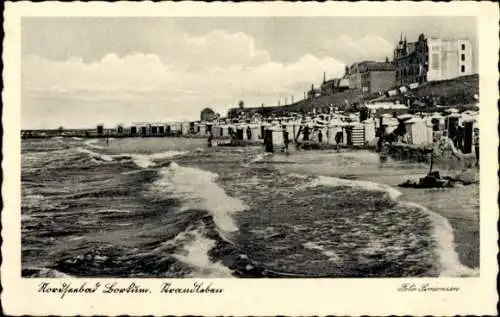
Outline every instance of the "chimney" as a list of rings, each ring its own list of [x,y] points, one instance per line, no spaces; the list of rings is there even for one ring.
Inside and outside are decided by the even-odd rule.
[[[324,84],[326,81],[326,72],[324,72],[323,81]]]

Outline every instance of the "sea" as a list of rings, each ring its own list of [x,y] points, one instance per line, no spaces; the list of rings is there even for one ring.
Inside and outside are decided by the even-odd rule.
[[[55,137],[50,139],[21,140],[22,170],[21,181],[22,277],[194,277],[234,278],[339,277],[402,277],[475,276],[479,275],[479,186],[475,185],[446,189],[420,189],[398,188],[397,184],[426,174],[428,166],[379,158],[377,153],[362,150],[304,151],[270,154],[259,146],[239,147],[219,146],[208,148],[205,139],[171,138],[129,138],[105,140]]]

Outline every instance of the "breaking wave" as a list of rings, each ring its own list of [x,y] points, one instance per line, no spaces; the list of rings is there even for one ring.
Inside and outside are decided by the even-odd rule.
[[[326,176],[319,176],[310,183],[306,185],[310,187],[321,186],[329,186],[336,187],[340,186],[353,187],[366,190],[383,192],[387,194],[391,199],[395,200],[403,194],[400,191],[388,185],[368,181],[356,180],[351,180]]]
[[[447,219],[440,215],[418,204],[410,202],[403,202],[400,204],[419,209],[428,215],[434,225],[433,230],[433,235],[437,242],[437,252],[439,259],[439,272],[441,277],[462,277],[479,276],[479,268],[470,268],[464,265],[460,262],[459,257],[455,249],[453,229]]]
[[[130,158],[138,167],[143,168],[148,168],[156,166],[156,161],[158,160],[176,157],[184,155],[189,152],[185,151],[166,151],[161,153],[145,154],[125,154],[109,155],[101,153],[96,152],[82,147],[78,147],[77,150],[81,153],[86,153],[92,158],[98,161],[102,161],[111,162],[117,159],[123,159]]]
[[[167,167],[161,168],[159,172],[160,178],[152,185],[151,190],[162,193],[164,191],[174,193],[174,197],[179,198],[185,203],[181,210],[195,209],[206,210],[211,213],[218,228],[225,232],[233,232],[239,230],[230,214],[245,210],[247,207],[241,200],[228,196],[224,190],[215,181],[219,176],[218,174],[191,167],[183,167],[173,162]]]
[[[104,161],[109,162],[113,161],[113,156],[100,153],[98,153],[93,151],[82,147],[75,148],[78,152],[87,154],[92,158],[99,161]]]
[[[92,140],[85,141],[84,144],[89,147],[91,148],[98,149],[102,149],[105,147],[98,145],[95,144],[99,142],[99,139],[90,139]]]
[[[156,166],[155,160],[158,160],[176,157],[184,155],[188,153],[187,151],[166,151],[166,152],[150,154],[151,155],[135,154],[124,154],[119,156],[130,156],[134,162],[138,167],[144,168],[148,168]]]
[[[439,259],[438,271],[440,276],[445,277],[455,277],[478,276],[479,272],[478,268],[472,269],[466,266],[461,263],[455,248],[453,229],[446,218],[416,203],[397,200],[403,194],[398,190],[388,185],[368,181],[354,180],[349,180],[327,176],[318,176],[305,186],[307,187],[326,186],[330,186],[334,187],[343,186],[353,187],[371,191],[377,191],[386,193],[390,199],[396,201],[400,206],[418,209],[426,214],[431,220],[433,227],[433,237],[437,243],[437,247],[436,252]],[[313,243],[309,243],[305,248],[316,249],[325,252],[322,247]]]
[[[173,255],[177,259],[187,264],[193,268],[192,276],[201,277],[210,277],[225,278],[232,277],[232,271],[220,262],[213,262],[210,258],[208,254],[216,245],[216,241],[208,238],[206,236],[201,228],[190,228],[188,231],[182,232],[169,242],[177,244],[182,243],[183,247]]]

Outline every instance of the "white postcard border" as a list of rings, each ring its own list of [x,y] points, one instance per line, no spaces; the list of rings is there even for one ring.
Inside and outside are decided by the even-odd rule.
[[[168,3],[77,3],[46,2],[42,3],[6,3],[4,28],[5,34],[3,58],[4,65],[3,118],[3,180],[2,193],[4,204],[2,215],[3,260],[1,271],[3,292],[1,296],[4,313],[11,315],[96,315],[229,315],[366,315],[417,315],[496,314],[497,294],[496,290],[497,262],[498,181],[496,176],[498,139],[497,129],[498,71],[498,8],[494,3],[462,2],[440,3],[425,2],[296,3],[273,2],[265,3],[198,3],[190,2]],[[482,107],[480,115],[481,141],[480,276],[471,278],[397,279],[384,278],[364,279],[103,279],[65,279],[76,287],[85,281],[89,285],[99,282],[103,284],[115,281],[124,286],[134,282],[153,291],[147,295],[123,295],[95,293],[88,295],[67,295],[62,299],[57,295],[37,292],[40,283],[47,281],[62,283],[61,279],[21,278],[20,225],[20,82],[20,59],[20,17],[33,16],[270,16],[412,16],[421,15],[444,16],[477,16],[479,42],[480,103]],[[161,294],[159,291],[163,282],[169,282],[178,287],[191,287],[195,281],[225,289],[222,294]],[[461,290],[454,292],[397,292],[402,283],[428,284],[438,287],[456,286]]]

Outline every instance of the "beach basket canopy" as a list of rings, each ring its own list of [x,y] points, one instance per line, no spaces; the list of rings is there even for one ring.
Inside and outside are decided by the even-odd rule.
[[[422,121],[421,119],[414,117],[411,118],[405,121],[405,123],[414,123]]]
[[[399,119],[402,120],[413,118],[414,116],[410,114],[403,114],[396,117]]]

